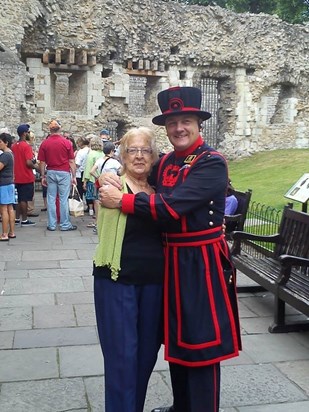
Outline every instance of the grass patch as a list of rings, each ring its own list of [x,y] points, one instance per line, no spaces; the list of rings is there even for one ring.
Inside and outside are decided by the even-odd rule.
[[[227,162],[229,166],[229,175],[235,188],[239,190],[244,191],[250,188],[253,192],[251,200],[280,209],[289,202],[293,202],[295,210],[301,210],[302,204],[285,198],[284,195],[297,180],[305,173],[309,173],[309,149],[287,149],[285,150],[279,150],[259,152],[247,158]]]

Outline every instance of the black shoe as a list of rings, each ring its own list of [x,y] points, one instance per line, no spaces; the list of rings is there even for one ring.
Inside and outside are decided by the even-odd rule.
[[[43,212],[47,211],[47,208],[42,208],[41,211]]]
[[[28,216],[26,217],[37,217],[40,215],[35,213],[31,213],[26,215]]]
[[[173,412],[175,411],[173,406],[169,406],[171,407],[159,407],[152,410],[151,412]]]
[[[77,226],[76,225],[72,225],[70,228],[66,229],[61,229],[61,231],[72,231],[77,230]]]
[[[27,219],[28,220],[22,221],[21,220],[21,225],[24,226],[32,226],[36,224],[36,223],[31,221]]]

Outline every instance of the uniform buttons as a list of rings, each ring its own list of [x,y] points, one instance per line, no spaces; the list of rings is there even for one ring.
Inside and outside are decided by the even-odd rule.
[[[209,224],[209,226],[213,226],[214,224],[214,222],[210,221]]]
[[[213,215],[214,212],[211,210],[209,212],[210,215]]]
[[[209,204],[212,205],[214,204],[214,201],[210,201]]]

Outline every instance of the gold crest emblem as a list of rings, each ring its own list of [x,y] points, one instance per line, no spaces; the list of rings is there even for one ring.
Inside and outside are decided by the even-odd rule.
[[[184,161],[185,164],[189,164],[198,156],[196,155],[188,155]]]

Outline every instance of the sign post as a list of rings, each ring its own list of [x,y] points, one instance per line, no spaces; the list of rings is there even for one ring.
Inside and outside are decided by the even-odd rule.
[[[303,212],[307,213],[308,202],[309,196],[309,173],[305,173],[288,191],[284,196],[292,200],[297,201],[302,203],[302,210]]]

